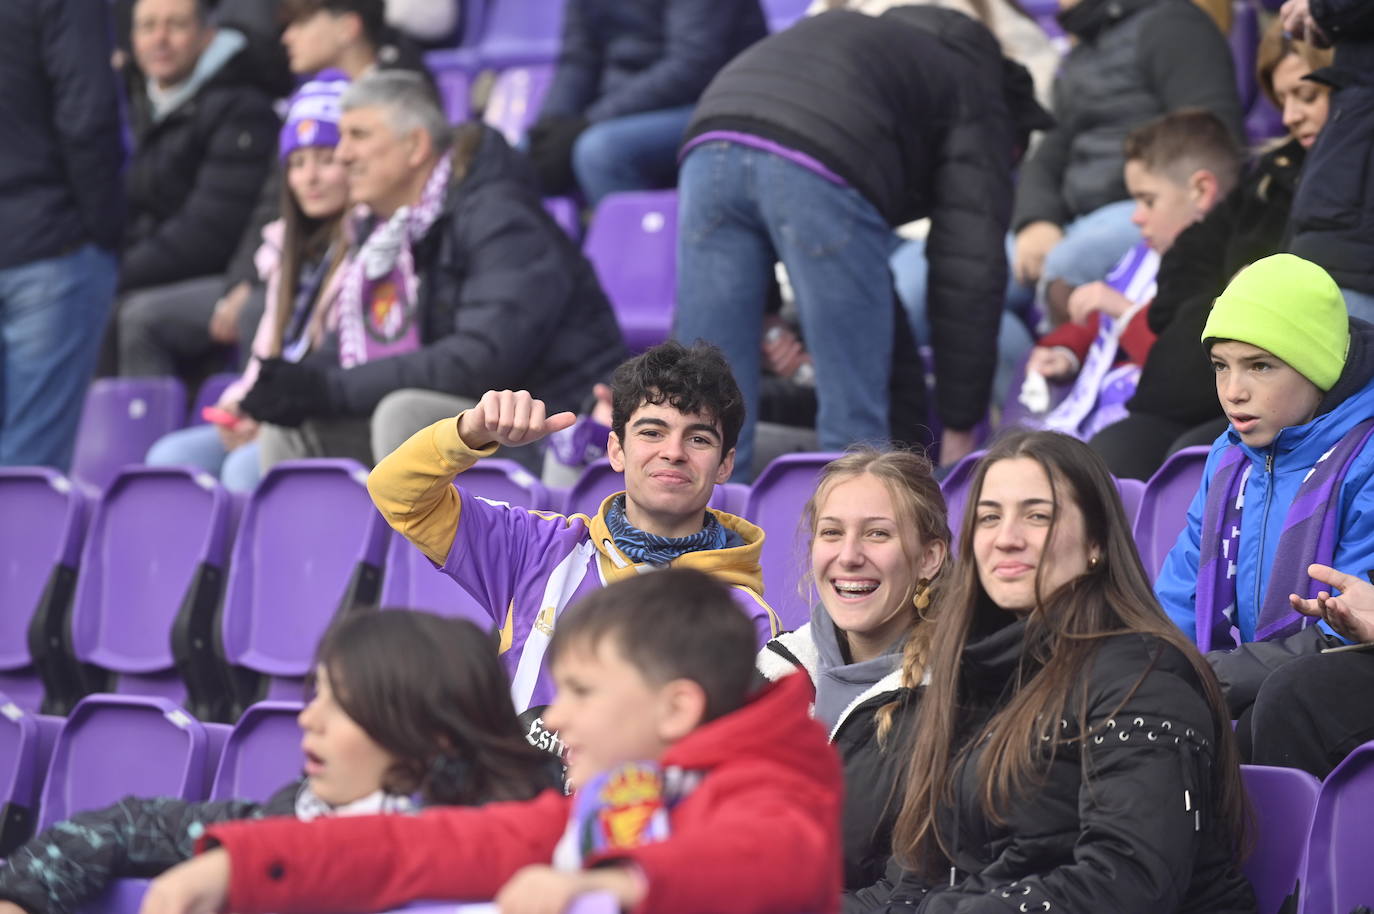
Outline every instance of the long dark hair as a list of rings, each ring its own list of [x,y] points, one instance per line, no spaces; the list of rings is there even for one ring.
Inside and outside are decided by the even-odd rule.
[[[1047,594],[1042,586],[1043,562],[1036,571],[1036,605],[1027,620],[1025,642],[1043,664],[965,745],[982,746],[977,782],[982,785],[981,805],[989,820],[1002,823],[1002,812],[1044,771],[1047,750],[1039,735],[1046,720],[1061,720],[1069,703],[1076,700],[1078,716],[1086,721],[1086,673],[1099,639],[1122,633],[1148,634],[1181,652],[1189,661],[1211,709],[1216,740],[1212,795],[1216,814],[1241,848],[1243,832],[1244,802],[1230,715],[1208,661],[1160,609],[1138,555],[1114,481],[1099,457],[1084,442],[1052,432],[1020,432],[995,444],[976,466],[968,503],[976,506],[989,467],[1002,460],[1026,458],[1036,461],[1048,476],[1055,505],[1071,500],[1082,513],[1086,540],[1100,551],[1094,567]],[[959,761],[960,664],[980,606],[991,602],[981,585],[973,548],[977,511],[965,511],[959,543],[959,557],[937,599],[937,617],[931,650],[930,679],[919,707],[903,805],[894,830],[894,851],[905,865],[931,878],[948,866],[951,852],[938,828],[937,812],[954,804],[953,784]],[[1051,542],[1061,511],[1053,512],[1045,542]]]
[[[510,697],[510,687],[492,638],[471,622],[411,610],[354,611],[340,618],[328,631],[318,647],[316,663],[326,671],[333,694],[340,707],[370,738],[398,760],[384,777],[383,790],[398,794],[420,793],[426,804],[475,805],[494,800],[525,800],[555,783],[549,756],[529,745],[522,732]]]
[[[328,283],[328,278],[341,264],[344,258],[343,226],[348,210],[347,204],[337,215],[322,219],[314,219],[306,215],[292,193],[288,176],[290,165],[289,156],[283,163],[280,210],[283,227],[277,286],[276,318],[269,353],[279,356],[286,341],[284,337],[291,321],[303,262],[323,259],[333,244],[333,257],[325,269],[326,280],[320,287],[321,292]],[[312,309],[318,305],[318,300],[312,304]]]

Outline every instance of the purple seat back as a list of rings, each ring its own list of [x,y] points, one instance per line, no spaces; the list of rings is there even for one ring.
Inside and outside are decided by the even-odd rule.
[[[1309,773],[1295,769],[1248,765],[1241,765],[1242,779],[1254,813],[1254,847],[1243,865],[1243,871],[1251,883],[1257,897],[1259,914],[1277,914],[1285,898],[1294,891],[1303,872],[1309,836],[1321,786],[1320,781]]]
[[[543,203],[545,209],[574,242],[580,242],[582,233],[581,218],[578,204],[572,198],[564,196],[544,198]]]
[[[394,533],[390,539],[386,560],[386,569],[380,602],[383,608],[400,608],[426,610],[444,616],[468,619],[484,629],[491,628],[493,621],[490,614],[475,597],[453,579],[433,565],[423,552],[398,533]]]
[[[1188,509],[1201,484],[1210,446],[1183,448],[1170,456],[1146,484],[1134,526],[1134,533],[1145,570],[1152,580],[1157,577],[1169,552],[1186,524]]]
[[[1133,525],[1138,515],[1139,509],[1144,496],[1146,482],[1139,480],[1126,478],[1116,479],[1117,489],[1123,505],[1128,522]]]
[[[502,458],[488,458],[479,461],[463,472],[459,480],[466,491],[489,500],[537,510],[547,510],[553,507],[550,493],[540,480],[515,461]]]
[[[494,905],[487,903],[465,903],[455,904],[451,901],[418,901],[395,910],[395,914],[489,914],[495,909]],[[583,893],[575,897],[565,910],[564,914],[619,914],[620,908],[612,896],[606,893]]]
[[[1026,366],[1030,356],[1028,352],[1018,363],[1013,375],[1013,381],[1008,387],[1007,393],[1001,406],[999,428],[1006,429],[1022,426],[1036,428],[1040,427],[1036,415],[1031,413],[1019,400],[1022,380],[1026,377]],[[1053,410],[1066,398],[1073,386],[1072,382],[1048,382],[1050,396],[1049,409]]]
[[[425,63],[433,76],[446,117],[451,124],[463,123],[470,118],[470,93],[472,78],[479,68],[475,50],[470,48],[459,48],[428,52],[425,56]]]
[[[37,711],[43,700],[43,686],[33,666],[28,644],[28,629],[34,614],[40,607],[50,580],[57,574],[69,585],[78,560],[85,529],[86,501],[64,476],[48,468],[0,468],[0,553],[0,687],[16,705],[26,710]]]
[[[151,445],[168,432],[181,428],[186,414],[186,393],[180,381],[171,377],[146,378],[104,378],[95,380],[87,391],[76,442],[71,475],[75,479],[102,490],[112,480],[119,469],[127,464],[142,464]]]
[[[488,11],[485,30],[480,42],[479,53],[484,67],[497,69],[534,64],[552,64],[558,57],[561,46],[562,25],[565,3],[560,0],[495,0]]]
[[[1288,130],[1284,127],[1282,114],[1264,93],[1260,92],[1246,117],[1246,133],[1251,142],[1257,145],[1274,138],[1286,136]]]
[[[85,697],[76,705],[59,734],[43,791],[38,826],[40,830],[81,811],[110,805],[125,795],[175,797],[195,801],[205,797],[207,737],[202,725],[183,710],[163,698],[97,694]]]
[[[1256,61],[1260,32],[1258,14],[1252,0],[1233,0],[1233,22],[1228,38],[1231,50],[1242,112],[1250,110],[1259,92],[1256,71]]]
[[[216,405],[226,389],[240,377],[239,373],[229,372],[223,372],[212,375],[203,381],[199,388],[187,420],[187,425],[195,425],[204,423],[201,413],[204,407]]]
[[[798,586],[808,568],[808,531],[804,530],[804,507],[814,491],[819,474],[824,466],[841,455],[836,453],[814,452],[782,454],[765,467],[753,484],[745,510],[745,516],[766,532],[761,556],[766,600],[779,617],[785,630],[794,630],[809,620],[811,607]]]
[[[230,498],[216,480],[206,473],[178,467],[127,467],[114,478],[95,510],[82,556],[81,571],[72,608],[72,644],[76,659],[118,674],[112,690],[127,694],[158,695],[184,705],[186,689],[177,671],[171,643],[172,626],[194,584],[204,564],[222,570],[227,558]]]
[[[581,514],[593,517],[599,510],[606,497],[626,489],[623,475],[612,468],[608,458],[603,457],[588,465],[568,492],[563,508],[564,515]],[[728,483],[716,486],[708,503],[708,507],[736,514],[741,514],[747,501],[747,486]]]
[[[949,526],[952,533],[951,550],[957,550],[963,518],[966,510],[974,470],[985,451],[979,450],[971,453],[960,460],[952,467],[940,483],[941,491],[946,502]]]
[[[1354,749],[1326,778],[1317,801],[1306,860],[1304,914],[1346,914],[1359,905],[1368,905],[1374,898],[1374,867],[1370,866],[1369,851],[1374,845],[1374,818],[1369,814],[1374,808],[1374,742],[1368,742]]]
[[[504,70],[495,79],[483,116],[484,122],[500,132],[512,146],[518,145],[524,138],[529,127],[536,121],[545,96],[552,84],[554,68],[550,63],[541,65],[519,66]]]
[[[298,697],[300,683],[309,671],[315,647],[326,627],[345,603],[374,605],[389,529],[374,507],[366,490],[366,469],[350,459],[284,461],[271,469],[250,497],[233,550],[222,619],[224,655],[228,663],[273,678],[267,698]]]
[[[786,29],[804,16],[806,10],[810,4],[810,0],[763,0],[762,4],[769,31],[773,33]]]
[[[614,309],[628,347],[634,352],[641,352],[667,339],[670,334],[675,307],[677,199],[676,190],[610,194],[599,204],[585,240],[584,251],[593,264]]]
[[[210,800],[242,799],[264,802],[291,780],[299,776],[302,768],[301,733],[297,718],[303,707],[301,702],[266,701],[250,706],[239,719],[226,741],[210,794]]]

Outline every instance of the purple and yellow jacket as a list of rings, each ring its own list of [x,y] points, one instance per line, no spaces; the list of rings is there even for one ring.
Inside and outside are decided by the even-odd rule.
[[[553,689],[545,654],[558,616],[577,599],[614,580],[654,570],[654,566],[632,562],[616,546],[604,520],[612,495],[592,518],[579,513],[569,516],[488,502],[452,484],[455,477],[482,457],[494,455],[497,445],[472,450],[459,438],[457,420],[449,418],[421,430],[378,464],[367,480],[371,497],[387,521],[483,605],[501,630],[501,653],[512,682],[512,695],[517,711],[551,702]],[[745,543],[731,548],[690,553],[674,561],[672,566],[696,568],[730,583],[737,601],[755,623],[761,646],[781,630],[776,615],[764,601],[760,557],[764,531],[739,517],[707,508]]]

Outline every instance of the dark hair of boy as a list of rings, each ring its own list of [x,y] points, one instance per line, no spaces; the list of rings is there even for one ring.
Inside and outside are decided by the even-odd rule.
[[[713,345],[699,340],[689,347],[675,341],[667,341],[620,365],[611,378],[612,398],[612,430],[620,441],[624,443],[626,426],[632,414],[643,405],[667,405],[683,413],[700,413],[719,423],[722,437],[721,459],[735,447],[745,416],[743,397],[723,353]]]
[[[510,687],[491,636],[467,620],[443,617],[414,610],[355,611],[340,618],[322,637],[315,663],[325,668],[336,703],[369,737],[398,760],[384,778],[384,790],[399,794],[420,793],[426,805],[477,805],[492,801],[525,801],[562,780],[547,754],[530,747],[518,723],[510,696]]]
[[[308,18],[321,11],[326,11],[336,16],[352,13],[358,16],[364,37],[375,48],[383,45],[388,34],[388,29],[385,22],[385,0],[281,0],[278,16],[283,26]]]
[[[1193,174],[1199,170],[1206,170],[1216,178],[1222,196],[1237,183],[1243,159],[1242,152],[1224,123],[1212,112],[1199,108],[1185,108],[1161,116],[1131,131],[1124,141],[1124,157],[1127,162],[1138,162],[1151,172],[1168,178],[1177,184],[1186,185]]]
[[[755,683],[756,633],[752,622],[740,609],[727,586],[701,571],[670,568],[618,581],[594,592],[567,609],[559,618],[549,649],[554,664],[562,652],[572,649],[596,650],[608,639],[623,659],[648,680],[661,685],[682,678],[699,684],[706,696],[703,724],[743,707]]]

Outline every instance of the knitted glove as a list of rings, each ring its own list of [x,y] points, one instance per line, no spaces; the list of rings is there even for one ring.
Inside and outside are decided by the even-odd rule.
[[[296,427],[309,418],[326,418],[337,414],[338,406],[331,394],[325,370],[313,366],[272,358],[261,361],[256,382],[239,404],[241,411],[260,421],[282,426]]]
[[[590,124],[584,117],[573,115],[554,115],[542,119],[529,129],[529,156],[538,177],[543,194],[549,196],[562,194],[576,187],[572,166],[572,148],[577,138]]]

